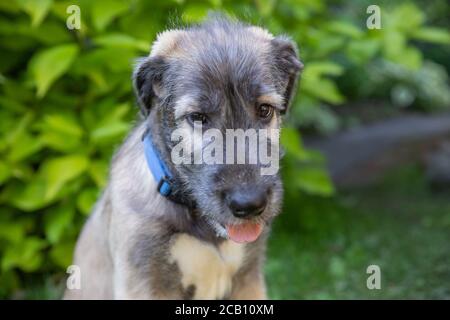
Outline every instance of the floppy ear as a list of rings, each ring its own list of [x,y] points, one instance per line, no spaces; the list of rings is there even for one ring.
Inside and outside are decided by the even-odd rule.
[[[280,36],[273,39],[271,41],[273,48],[276,69],[279,76],[284,85],[283,89],[284,103],[284,109],[282,113],[286,112],[289,106],[295,91],[297,80],[299,73],[303,68],[303,65],[298,56],[298,51],[295,43],[287,37]]]
[[[144,117],[148,116],[154,100],[155,98],[160,97],[162,84],[163,75],[167,67],[167,65],[162,57],[157,56],[153,57],[147,57],[139,60],[133,74],[133,85],[139,106]]]

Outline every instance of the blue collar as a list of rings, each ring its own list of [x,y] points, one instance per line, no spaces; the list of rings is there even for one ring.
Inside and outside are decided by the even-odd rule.
[[[173,192],[170,180],[173,179],[169,169],[161,158],[158,152],[154,146],[152,142],[150,134],[150,130],[147,130],[143,136],[144,150],[148,166],[154,178],[157,183],[157,189],[160,194],[167,197]]]

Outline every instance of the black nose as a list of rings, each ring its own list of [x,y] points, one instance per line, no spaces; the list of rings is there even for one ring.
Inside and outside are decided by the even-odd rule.
[[[256,188],[252,189],[237,189],[232,191],[227,197],[227,201],[228,205],[232,212],[235,217],[242,218],[248,218],[260,215],[264,210],[267,204],[267,191]]]

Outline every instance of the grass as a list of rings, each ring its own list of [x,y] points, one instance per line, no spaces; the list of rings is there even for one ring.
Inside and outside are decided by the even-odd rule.
[[[391,173],[381,182],[374,186],[342,192],[332,199],[308,196],[299,196],[297,202],[299,209],[287,208],[287,212],[276,222],[269,245],[266,273],[270,298],[277,299],[413,299],[421,298],[450,299],[450,198],[448,193],[437,193],[430,190],[418,166],[411,165]],[[366,284],[367,277],[366,268],[373,263],[381,267],[381,290],[368,290]]]

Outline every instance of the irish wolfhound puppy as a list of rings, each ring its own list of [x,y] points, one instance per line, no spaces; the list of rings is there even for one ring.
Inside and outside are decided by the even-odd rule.
[[[298,73],[302,66],[298,58],[295,44],[286,37],[276,37],[260,27],[250,26],[222,17],[212,17],[202,24],[188,28],[165,31],[159,35],[148,57],[142,59],[135,69],[133,81],[143,120],[135,127],[113,158],[108,184],[83,230],[77,244],[74,264],[80,267],[81,289],[66,290],[65,299],[177,299],[181,298],[210,299],[258,299],[267,297],[262,270],[265,253],[265,245],[271,222],[281,209],[282,185],[278,174],[261,175],[261,162],[240,164],[206,164],[174,163],[171,152],[179,141],[172,139],[173,131],[181,128],[187,132],[193,132],[195,124],[200,123],[204,129],[215,128],[225,133],[226,129],[277,129],[292,97]]]

